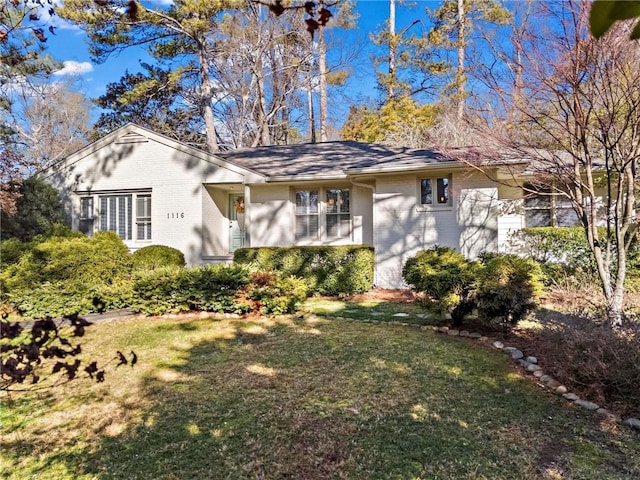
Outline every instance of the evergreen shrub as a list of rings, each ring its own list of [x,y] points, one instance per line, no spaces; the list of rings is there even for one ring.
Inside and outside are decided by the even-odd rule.
[[[370,290],[373,286],[373,277],[374,255],[372,246],[319,246],[242,248],[234,251],[234,263],[242,265],[251,265],[256,271],[275,271],[283,278],[294,276],[304,280],[308,288],[308,294],[331,295],[345,295],[363,293]]]
[[[504,327],[511,327],[515,325],[537,307],[538,298],[543,291],[542,272],[538,263],[530,259],[508,254],[485,254],[481,260],[481,267],[477,270],[471,293],[472,298],[480,318],[487,321],[493,321],[498,320]]]
[[[402,273],[405,281],[413,290],[424,293],[429,299],[435,303],[440,310],[441,314],[450,313],[462,302],[467,299],[469,290],[473,281],[476,269],[476,263],[468,261],[462,254],[450,247],[436,246],[419,252],[414,256],[409,258],[403,267]]]
[[[183,253],[177,249],[168,246],[160,245],[149,245],[133,252],[132,256],[133,266],[134,270],[153,270],[160,267],[173,266],[184,267],[186,262]]]
[[[35,239],[29,250],[24,253],[18,262],[5,268],[0,275],[5,291],[4,296],[13,307],[24,316],[31,318],[93,312],[112,305],[121,305],[126,302],[129,294],[127,284],[131,271],[131,255],[121,239],[114,232],[100,232],[89,238],[84,236],[52,237],[45,239]],[[121,297],[110,297],[116,293]]]
[[[4,240],[0,242],[0,259],[3,269],[15,264],[20,260],[21,256],[31,248],[30,242],[24,242],[16,238],[9,238],[11,239]]]
[[[134,278],[132,307],[135,311],[149,315],[153,315],[198,310],[216,312],[223,312],[244,313],[250,309],[245,302],[237,301],[238,292],[249,283],[249,271],[241,266],[231,265],[209,265],[200,267],[189,268],[171,267],[160,267],[154,270],[140,271],[135,273]]]

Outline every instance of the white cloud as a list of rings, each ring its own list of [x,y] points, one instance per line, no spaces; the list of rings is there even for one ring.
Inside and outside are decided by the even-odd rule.
[[[93,65],[89,62],[65,61],[63,63],[63,68],[53,73],[58,76],[66,76],[81,75],[93,71]]]

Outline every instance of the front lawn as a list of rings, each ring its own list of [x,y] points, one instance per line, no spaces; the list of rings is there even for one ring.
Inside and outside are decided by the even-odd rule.
[[[84,379],[58,388],[2,397],[2,477],[9,479],[286,479],[498,479],[574,478],[620,479],[640,477],[640,437],[634,432],[606,422],[538,388],[530,378],[522,375],[504,355],[466,339],[442,336],[414,327],[367,323],[309,316],[274,319],[160,319],[118,320],[92,326],[84,345],[87,357],[108,358],[117,351],[137,351],[139,365],[111,370],[104,384],[94,384]]]

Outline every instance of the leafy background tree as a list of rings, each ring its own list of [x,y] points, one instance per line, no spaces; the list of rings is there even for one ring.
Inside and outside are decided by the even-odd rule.
[[[16,211],[13,215],[3,209],[0,213],[0,223],[2,227],[0,231],[1,240],[15,238],[28,243],[37,235],[50,236],[54,231],[56,224],[66,224],[66,218],[63,206],[55,189],[33,175],[24,181],[16,182],[9,185],[17,191]]]

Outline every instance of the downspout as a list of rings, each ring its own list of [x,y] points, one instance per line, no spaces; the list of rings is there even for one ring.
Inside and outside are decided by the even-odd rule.
[[[368,184],[359,182],[355,179],[351,177],[350,181],[353,186],[365,188],[371,190],[372,194],[372,240],[374,251],[374,289],[377,283],[378,271],[377,263],[376,244],[376,210],[375,206],[376,202],[376,191],[375,184],[373,185]]]

